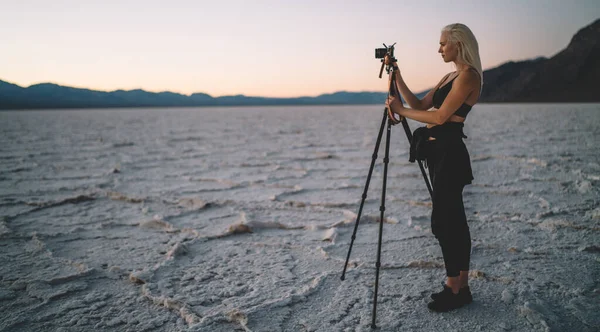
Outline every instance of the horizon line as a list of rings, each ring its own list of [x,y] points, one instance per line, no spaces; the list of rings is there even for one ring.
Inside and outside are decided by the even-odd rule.
[[[184,96],[189,97],[195,94],[204,94],[214,98],[239,96],[259,98],[281,99],[300,98],[307,97],[311,98],[318,97],[323,95],[339,93],[339,92],[358,93],[366,92],[367,93],[388,93],[384,90],[379,91],[361,90],[357,91],[341,90],[330,92],[325,92],[315,95],[304,95],[280,97],[260,96],[254,96],[242,94],[228,94],[216,96],[205,92],[193,92],[189,94],[176,91],[166,90],[156,91],[158,90],[147,90],[141,87],[129,89],[119,88],[111,90],[100,89],[96,88],[67,85],[51,81],[40,82],[38,83],[33,83],[27,86],[1,79],[0,80],[1,81],[21,87],[26,89],[36,85],[47,84],[51,84],[64,87],[110,93],[110,92],[123,91],[129,92],[130,91],[141,91],[158,94],[161,93],[172,93]],[[483,73],[488,70],[495,69],[509,63],[536,60],[542,58],[549,59],[555,55],[555,54],[550,57],[541,55],[533,58],[515,59],[506,60],[503,62],[494,66],[482,70]],[[414,94],[421,94],[429,91],[434,87],[432,86],[417,92]]]
[[[342,90],[338,90],[331,92],[325,92],[315,95],[304,95],[280,97],[260,96],[256,96],[241,94],[229,94],[216,96],[203,92],[195,92],[188,94],[175,91],[165,90],[159,91],[147,90],[143,88],[135,88],[129,89],[119,88],[112,90],[96,89],[89,87],[74,86],[61,84],[56,82],[48,81],[30,84],[31,85],[26,86],[2,79],[0,81],[17,86],[24,89],[39,85],[49,84],[67,88],[70,88],[108,93],[122,91],[126,92],[141,91],[158,94],[163,93],[169,93],[178,94],[186,97],[190,97],[195,94],[202,94],[207,95],[213,98],[232,97],[240,96],[254,98],[284,99],[305,98],[312,98],[339,93],[387,93],[387,91],[378,91],[362,90],[356,91]],[[431,88],[427,89],[414,94],[419,94],[430,90]]]

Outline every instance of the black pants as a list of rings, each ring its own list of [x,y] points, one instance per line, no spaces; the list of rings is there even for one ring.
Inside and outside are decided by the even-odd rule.
[[[470,231],[467,222],[462,197],[463,185],[456,186],[445,186],[441,188],[434,188],[433,208],[432,217],[432,231],[438,240],[442,250],[446,271],[447,277],[455,277],[459,276],[460,272],[469,270],[471,243]]]
[[[464,186],[472,181],[472,176],[469,157],[462,140],[453,142],[431,141],[430,154],[427,159],[430,176],[433,187],[433,205],[431,223],[433,233],[439,242],[442,250],[447,277],[456,277],[460,275],[460,271],[465,271],[469,270],[471,243],[470,231],[467,222],[462,195]]]

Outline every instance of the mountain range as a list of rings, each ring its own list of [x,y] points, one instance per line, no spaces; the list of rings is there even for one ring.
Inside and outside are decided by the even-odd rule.
[[[517,62],[512,61],[484,71],[484,86],[479,102],[600,102],[600,34],[600,18],[575,34],[566,48],[550,58],[543,57]],[[387,92],[349,92],[343,91],[311,97],[283,98],[255,97],[240,95],[213,97],[204,93],[195,93],[189,96],[170,92],[153,93],[142,90],[119,90],[108,92],[62,86],[50,83],[32,85],[26,88],[0,80],[0,109],[41,109],[74,108],[143,107],[190,106],[255,106],[278,105],[338,105],[361,104],[381,104],[386,98]],[[420,99],[430,90],[416,94]]]
[[[480,101],[487,102],[600,102],[600,18],[594,22],[578,31],[571,40],[567,47],[549,59],[543,57],[526,61],[514,62],[509,62],[495,68],[484,71],[484,85]]]

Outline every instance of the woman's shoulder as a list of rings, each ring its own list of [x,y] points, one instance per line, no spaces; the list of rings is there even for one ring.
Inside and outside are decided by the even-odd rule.
[[[479,84],[480,77],[479,74],[475,68],[469,67],[469,68],[461,70],[458,73],[458,81],[463,84]]]
[[[473,67],[469,67],[465,69],[461,69],[460,71],[455,71],[460,75],[467,75],[471,76],[474,75],[478,76],[479,75],[478,71],[474,68]]]

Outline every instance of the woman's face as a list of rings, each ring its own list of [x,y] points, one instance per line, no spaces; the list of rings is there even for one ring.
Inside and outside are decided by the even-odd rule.
[[[456,60],[458,56],[458,49],[455,44],[449,41],[448,38],[448,32],[444,32],[441,34],[440,41],[440,46],[438,50],[438,52],[442,55],[444,62],[448,63],[449,62],[456,61]]]

